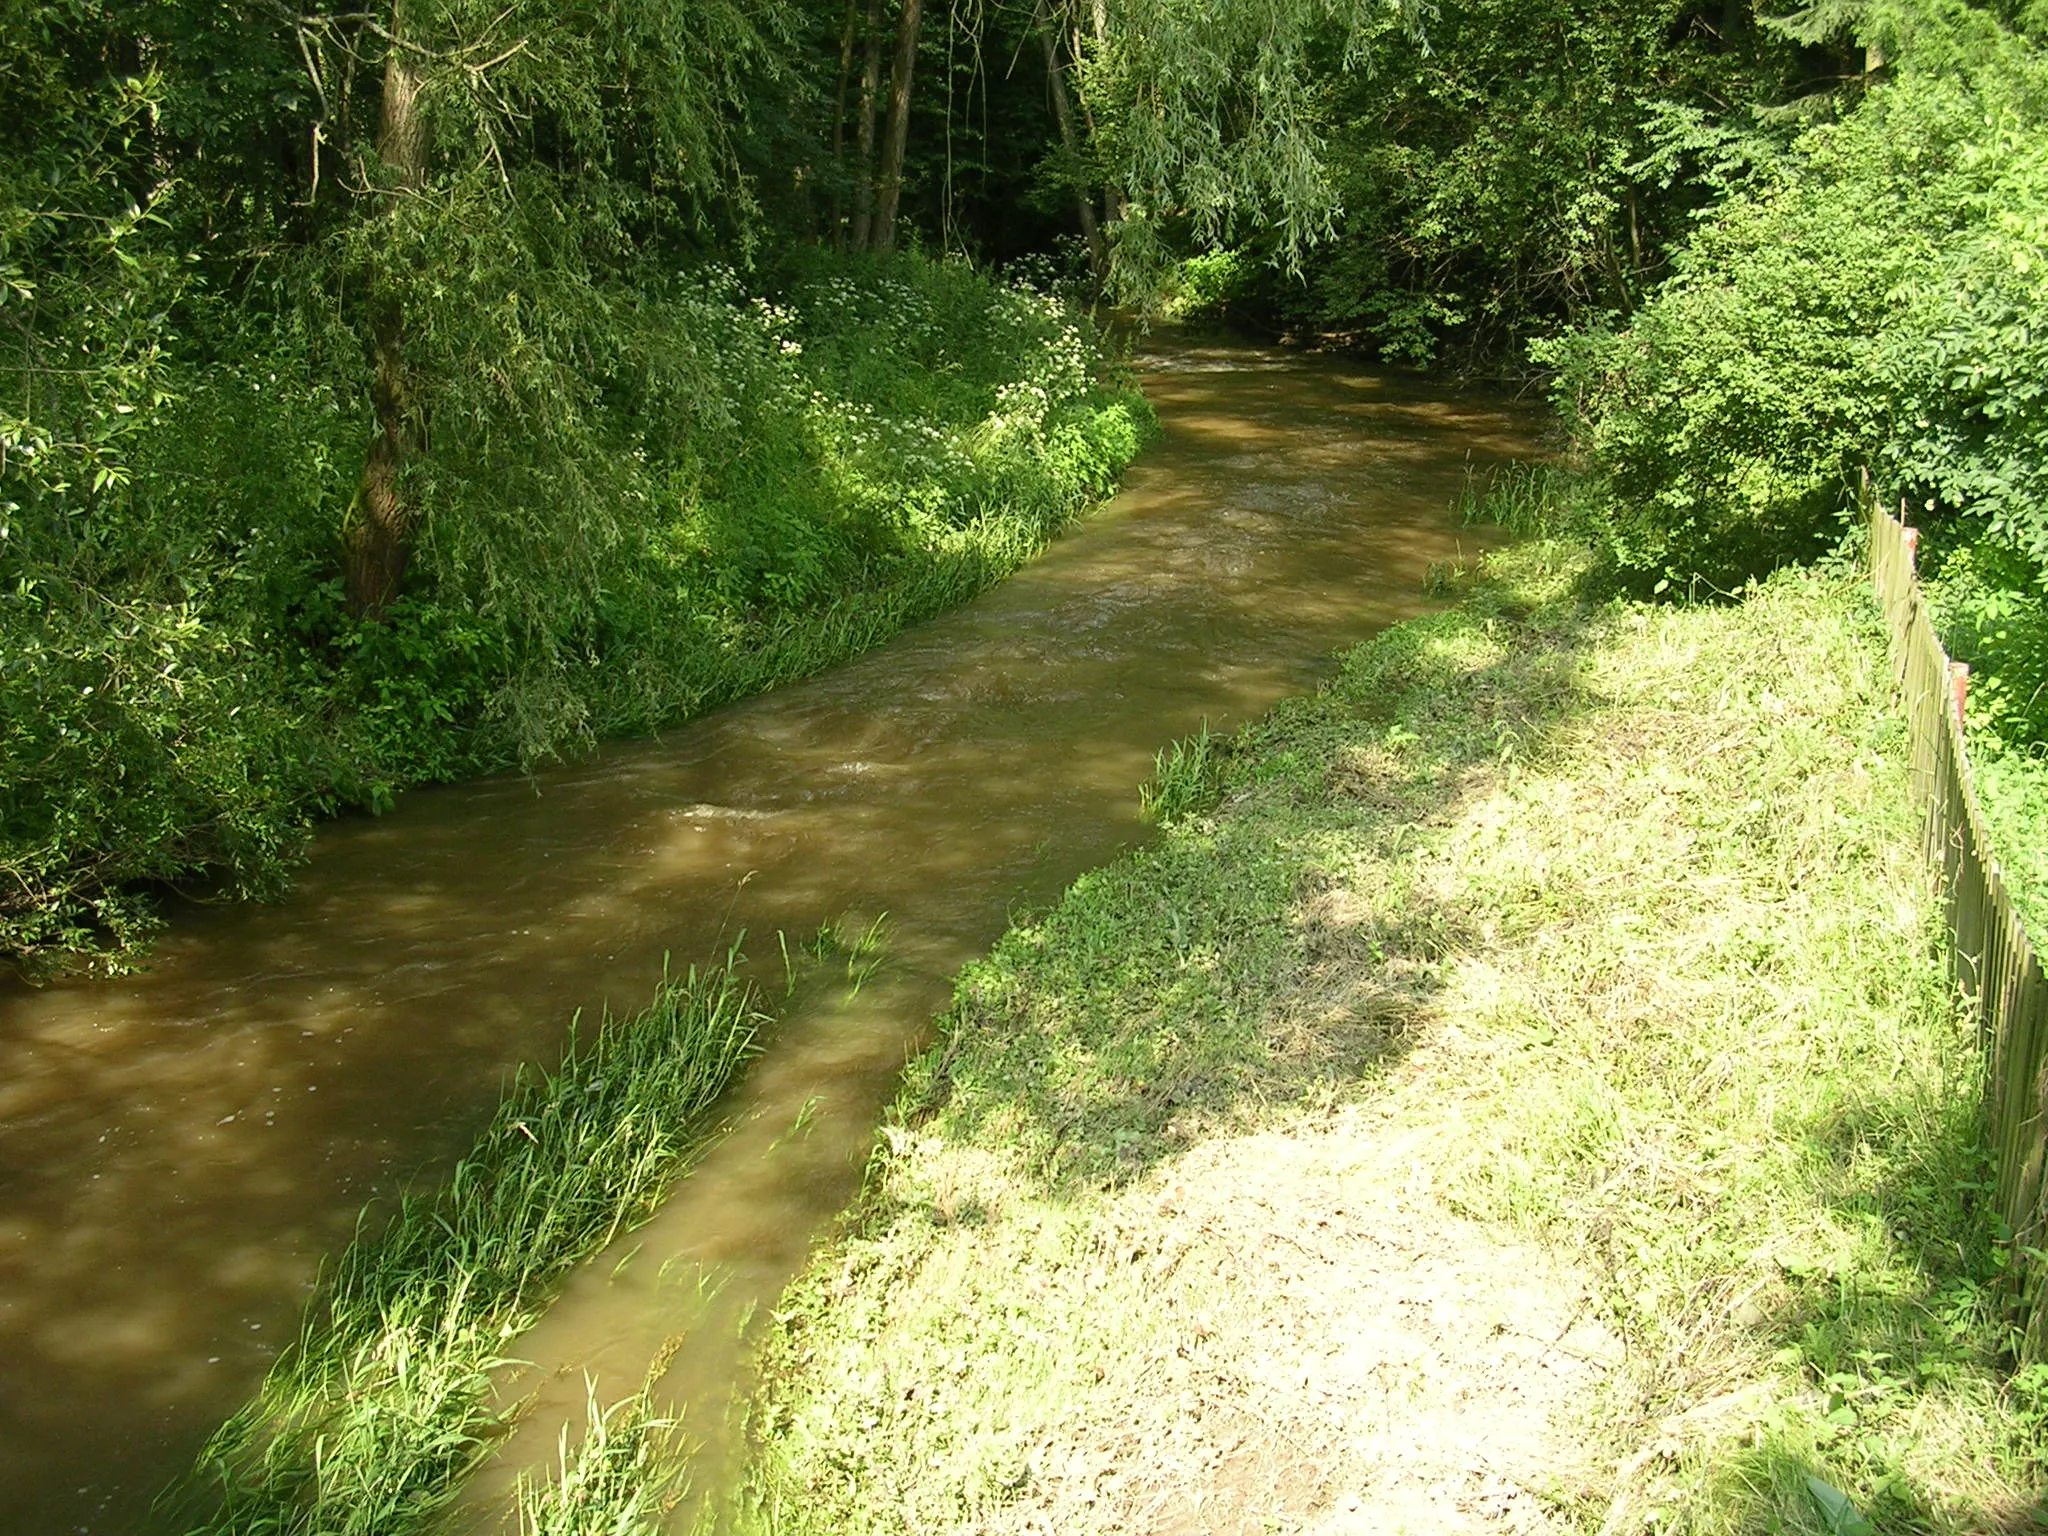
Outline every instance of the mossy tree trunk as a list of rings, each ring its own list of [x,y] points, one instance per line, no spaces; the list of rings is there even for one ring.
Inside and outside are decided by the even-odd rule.
[[[417,385],[405,357],[406,319],[402,277],[397,270],[395,226],[404,215],[403,200],[422,191],[430,146],[420,98],[423,75],[420,57],[406,44],[401,12],[394,10],[391,41],[384,65],[377,146],[383,181],[373,195],[384,200],[385,239],[371,278],[371,335],[375,429],[344,531],[344,583],[347,606],[358,616],[376,615],[397,598],[411,551],[417,512],[404,483],[405,473],[419,449],[424,435]]]

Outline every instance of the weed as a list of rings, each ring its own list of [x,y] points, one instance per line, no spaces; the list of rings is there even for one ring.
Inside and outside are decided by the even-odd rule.
[[[1140,787],[1140,810],[1145,819],[1165,826],[1211,808],[1221,795],[1226,752],[1221,739],[1211,734],[1205,721],[1196,733],[1171,743],[1156,754],[1152,781]]]
[[[522,1477],[516,1494],[521,1536],[657,1536],[687,1492],[679,1422],[654,1413],[647,1389],[604,1410],[591,1383],[587,1432],[573,1452],[565,1429],[562,1436],[557,1473],[552,1478]]]
[[[1474,569],[1461,554],[1448,559],[1432,560],[1426,568],[1422,584],[1423,595],[1437,599],[1450,597],[1473,576]]]
[[[1554,464],[1511,462],[1480,475],[1468,467],[1452,508],[1465,525],[1493,525],[1519,537],[1555,536],[1569,531],[1571,512],[1589,489],[1583,477]]]

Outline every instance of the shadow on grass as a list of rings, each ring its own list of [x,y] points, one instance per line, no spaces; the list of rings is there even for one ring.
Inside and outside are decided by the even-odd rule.
[[[1805,1518],[1788,1522],[1780,1515],[1758,1526],[1757,1530],[1824,1533],[1828,1536],[1903,1536],[1907,1533],[1954,1530],[1957,1512],[1905,1475],[1895,1475],[1873,1496],[1855,1502],[1834,1483],[1841,1475],[1809,1450],[1772,1432],[1763,1432],[1754,1442],[1722,1457],[1715,1468],[1717,1481],[1725,1488],[1739,1488],[1750,1498],[1729,1501],[1754,1503],[1759,1492],[1779,1510],[1797,1510]],[[1994,1500],[1968,1510],[1965,1528],[1979,1536],[2036,1536],[2048,1527],[2039,1504]]]
[[[1861,1513],[1876,1532],[1951,1531],[1960,1512],[1974,1532],[2048,1532],[2048,1502],[1991,1491],[1962,1511],[1917,1479],[1878,1430],[1932,1385],[1970,1379],[1998,1383],[2008,1440],[1976,1446],[1979,1455],[1995,1463],[2039,1465],[2048,1446],[2048,1404],[2039,1370],[2016,1369],[2009,1296],[2004,1287],[1980,1085],[1972,1079],[1910,1121],[1869,1102],[1850,1104],[1826,1131],[1832,1163],[1845,1174],[1829,1204],[1846,1226],[1860,1227],[1878,1258],[1840,1273],[1825,1269],[1787,1274],[1789,1302],[1774,1310],[1774,1331],[1784,1349],[1793,1350],[1824,1398],[1825,1415],[1809,1428],[1811,1448],[1765,1439],[1750,1455],[1780,1484],[1839,1475],[1810,1463],[1813,1450],[1855,1473],[1866,1492]],[[1892,1154],[1873,1170],[1862,1153],[1877,1144]]]
[[[1438,988],[1442,961],[1479,940],[1471,915],[1429,888],[1400,850],[1415,833],[1456,820],[1472,800],[1544,753],[1551,738],[1596,703],[1578,683],[1582,653],[1602,619],[1566,597],[1577,571],[1535,561],[1536,581],[1475,586],[1461,607],[1393,630],[1345,655],[1338,674],[1315,695],[1291,700],[1232,738],[1195,738],[1162,752],[1152,802],[1174,808],[1161,840],[1079,880],[1050,912],[1021,918],[990,957],[965,971],[939,1047],[911,1070],[903,1107],[919,1123],[941,1122],[946,1136],[1000,1150],[1049,1195],[1122,1185],[1218,1126],[1252,1121],[1269,1106],[1330,1101],[1402,1055]]]

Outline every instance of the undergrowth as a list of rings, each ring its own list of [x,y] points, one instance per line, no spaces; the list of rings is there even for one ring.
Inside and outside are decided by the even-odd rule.
[[[1149,410],[1106,355],[1088,321],[1051,297],[954,263],[795,252],[746,277],[717,264],[592,298],[589,336],[547,398],[436,411],[431,447],[409,482],[424,520],[404,595],[375,620],[350,616],[335,571],[366,429],[324,371],[333,337],[297,333],[205,362],[167,355],[159,400],[124,427],[120,474],[94,489],[88,516],[60,495],[0,497],[0,960],[37,977],[69,965],[127,965],[152,931],[165,886],[241,896],[276,893],[304,854],[310,819],[354,808],[383,811],[406,786],[534,765],[611,736],[644,732],[828,665],[1012,572],[1113,484],[1151,426]],[[532,365],[524,358],[465,362],[463,378]],[[37,469],[19,453],[0,462],[0,480]]]
[[[1171,808],[1159,841],[1084,879],[963,974],[938,1047],[914,1065],[883,1133],[864,1203],[778,1307],[736,1519],[776,1533],[1140,1529],[1168,1504],[1213,1529],[1376,1529],[1370,1467],[1327,1429],[1342,1338],[1231,1350],[1239,1316],[1307,1295],[1303,1252],[1284,1259],[1272,1294],[1180,1206],[1229,1215],[1250,1197],[1201,1181],[1282,1166],[1279,1149],[1344,1138],[1354,1205],[1401,1190],[1468,1263],[1497,1248],[1506,1287],[1530,1242],[1585,1284],[1594,1324],[1623,1347],[1557,1423],[1544,1471],[1518,1490],[1557,1529],[1605,1532],[1954,1533],[2042,1528],[2044,1400],[2039,1372],[2011,1373],[1979,1127],[1978,1061],[1942,977],[1879,626],[1860,581],[1844,572],[1786,572],[1729,604],[1586,604],[1581,556],[1544,542],[1495,557],[1455,610],[1402,625],[1346,656],[1332,683],[1216,746],[1165,752],[1150,803]],[[1250,1391],[1296,1415],[1261,1426],[1235,1409]]]

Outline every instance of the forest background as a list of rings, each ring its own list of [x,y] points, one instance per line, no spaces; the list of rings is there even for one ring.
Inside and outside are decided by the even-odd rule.
[[[1552,389],[1568,451],[1489,503],[1591,542],[1607,586],[1701,600],[1841,542],[1862,468],[1916,507],[1949,648],[1979,669],[1973,716],[1987,799],[2025,902],[2048,888],[2048,589],[2048,133],[2048,5],[1831,0],[1809,7],[1535,0],[1091,0],[1091,4],[822,0],[387,0],[361,9],[270,0],[0,0],[0,951],[27,973],[132,959],[165,888],[235,896],[279,889],[319,815],[385,807],[405,786],[538,763],[606,736],[645,731],[827,662],[1000,577],[1109,486],[1149,423],[1087,316],[1100,301],[1226,319],[1406,365],[1484,373]]]

